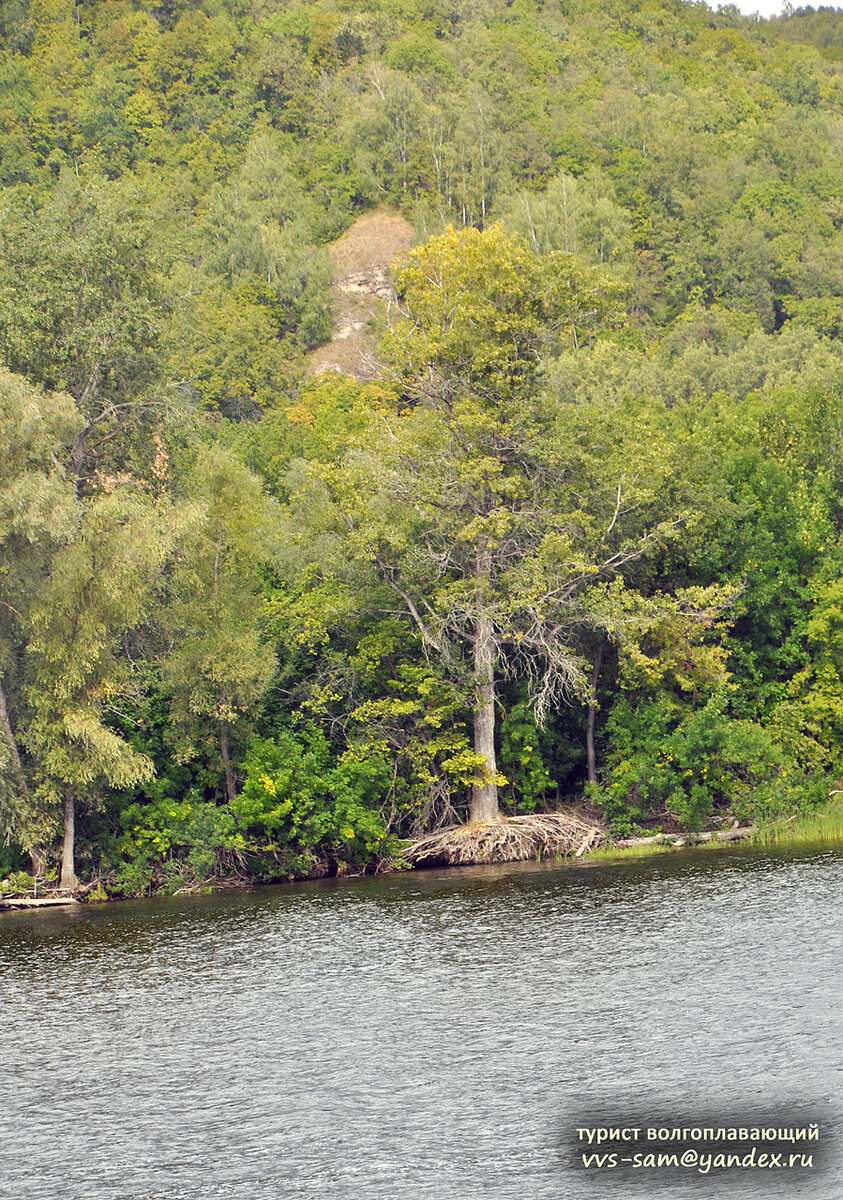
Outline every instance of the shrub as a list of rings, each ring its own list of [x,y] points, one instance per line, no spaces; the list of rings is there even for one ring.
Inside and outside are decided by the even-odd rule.
[[[242,791],[231,806],[249,849],[264,851],[284,847],[313,850],[344,861],[362,863],[394,853],[394,840],[388,838],[379,807],[388,790],[390,774],[386,761],[374,755],[362,760],[348,753],[332,766],[329,744],[320,730],[310,728],[300,735],[284,731],[274,739],[255,740],[245,761],[246,778]]]

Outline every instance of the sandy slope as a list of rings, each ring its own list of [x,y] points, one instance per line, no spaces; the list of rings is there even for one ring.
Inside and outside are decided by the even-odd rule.
[[[308,371],[313,375],[335,370],[363,379],[371,379],[380,373],[376,358],[376,326],[383,321],[394,295],[389,280],[389,267],[396,257],[410,248],[413,236],[412,226],[395,210],[380,208],[360,217],[331,247],[333,270],[332,294],[334,318],[332,340],[308,356]]]

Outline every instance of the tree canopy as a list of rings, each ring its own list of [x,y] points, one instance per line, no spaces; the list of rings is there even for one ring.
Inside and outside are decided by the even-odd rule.
[[[800,8],[768,21],[678,0],[620,4],[494,0],[482,7],[375,0],[352,11],[330,0],[272,6],[257,0],[158,4],[18,0],[0,7],[0,805],[0,874],[25,867],[130,893],[233,876],[264,879],[377,866],[398,856],[403,839],[452,822],[584,804],[616,834],[771,819],[813,808],[833,789],[841,767],[840,575],[843,468],[843,158],[843,13]],[[340,236],[362,215],[407,223],[413,245],[384,276],[344,259]],[[372,302],[366,334],[380,349],[365,379],[318,370],[317,350],[360,332],[342,321],[342,289]]]

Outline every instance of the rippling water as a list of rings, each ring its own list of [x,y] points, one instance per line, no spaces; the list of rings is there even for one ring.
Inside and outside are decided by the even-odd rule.
[[[14,1200],[83,1197],[87,1200],[283,1200],[300,1197],[345,1200],[570,1200],[637,1197],[774,1196],[839,1200],[843,1177],[833,1162],[843,1108],[841,901],[843,856],[831,851],[775,853],[736,848],[614,865],[497,867],[293,886],[250,893],[138,902],[61,912],[4,914],[0,921],[0,1064],[3,1072],[0,1180]],[[716,1177],[683,1172],[584,1173],[573,1169],[567,1139],[571,1127],[601,1121],[739,1122],[770,1113],[783,1125],[821,1119],[825,1160],[812,1172],[731,1171]]]

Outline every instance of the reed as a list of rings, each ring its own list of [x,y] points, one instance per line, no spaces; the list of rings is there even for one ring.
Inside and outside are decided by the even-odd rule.
[[[625,847],[617,846],[607,842],[589,851],[583,858],[588,861],[611,861],[643,859],[654,856],[671,854],[676,848],[669,844],[650,844]]]
[[[759,828],[750,840],[751,844],[764,845],[796,845],[801,844],[843,842],[843,795],[835,795],[820,809],[801,815],[777,820]]]
[[[742,845],[759,846],[777,845],[781,846],[843,843],[843,794],[832,797],[824,807],[806,814],[784,818],[762,825],[742,840]],[[585,857],[590,861],[625,861],[672,853],[690,847],[665,844],[649,844],[634,846],[621,846],[606,842],[589,851]],[[732,848],[733,842],[712,840],[694,845],[693,849],[710,851]]]

